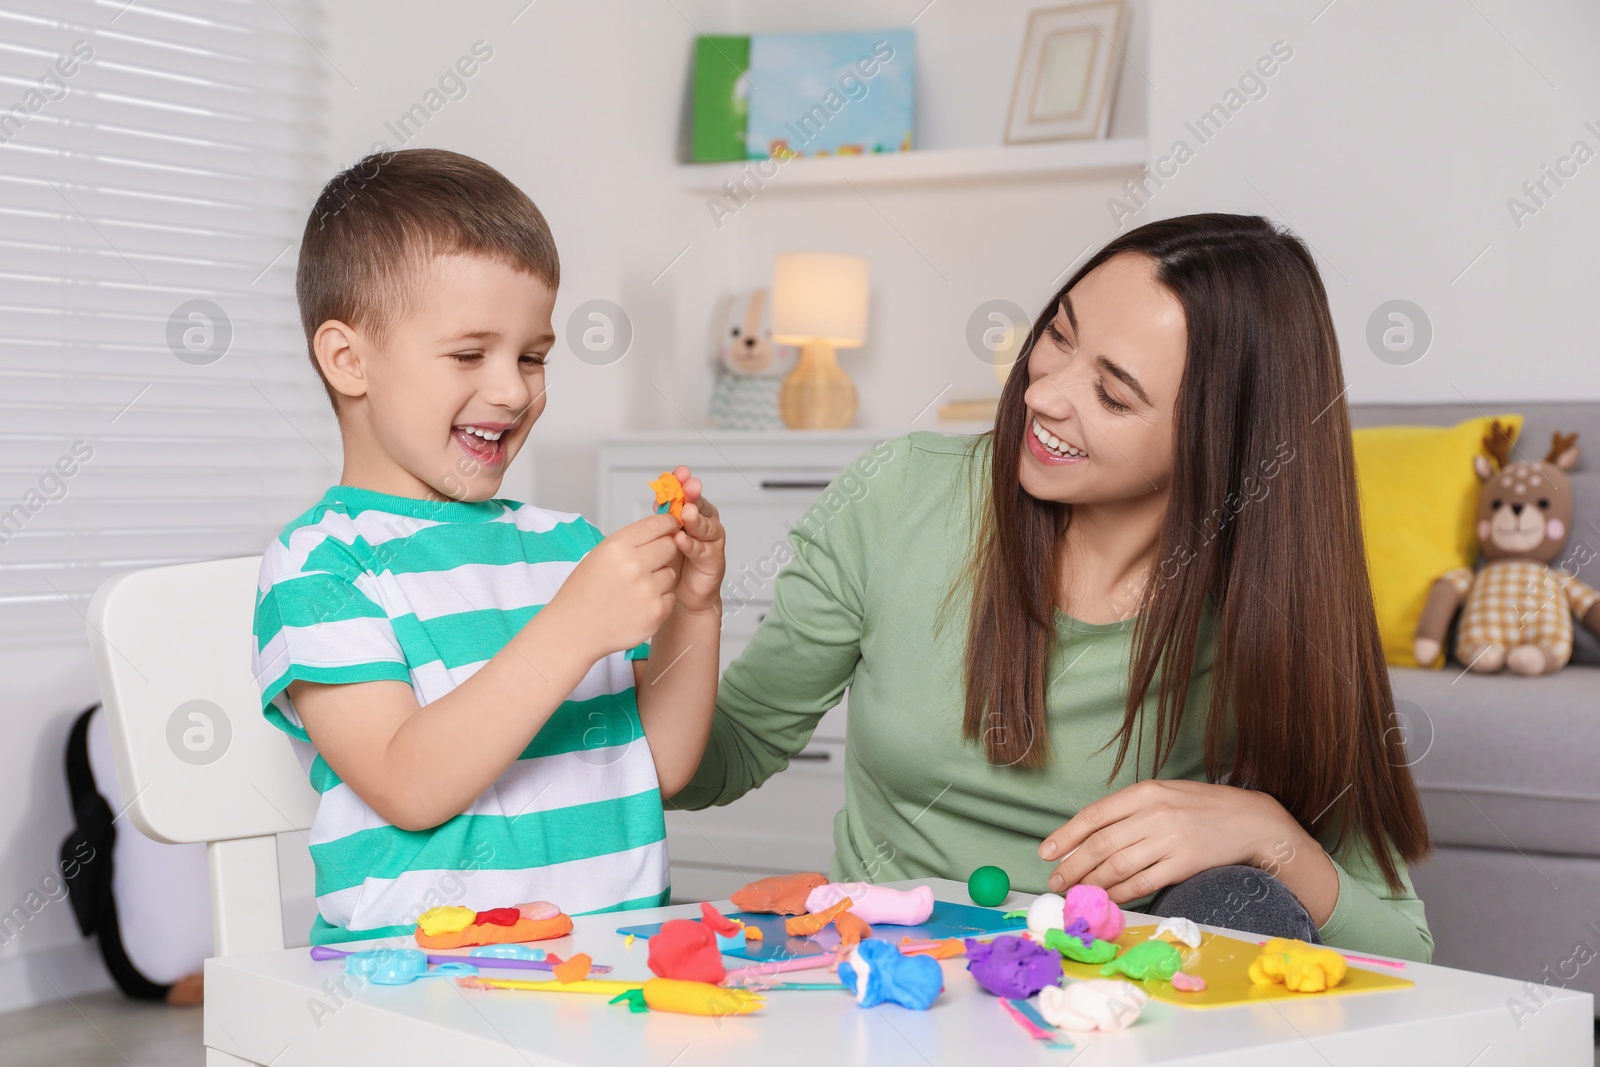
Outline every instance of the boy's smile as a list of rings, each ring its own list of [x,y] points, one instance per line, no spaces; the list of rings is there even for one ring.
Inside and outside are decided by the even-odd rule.
[[[384,338],[334,321],[322,326],[329,352],[321,362],[330,381],[341,394],[346,452],[343,482],[397,495],[479,501],[496,495],[506,470],[545,407],[545,361],[554,341],[551,317],[556,292],[541,279],[495,259],[471,254],[444,254],[420,268],[406,308]]]
[[[505,457],[505,447],[502,440],[506,431],[513,429],[516,424],[479,422],[473,424],[454,426],[451,432],[457,442],[471,459],[488,467],[498,467]]]

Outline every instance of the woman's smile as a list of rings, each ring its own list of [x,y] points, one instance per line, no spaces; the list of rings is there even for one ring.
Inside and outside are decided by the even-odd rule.
[[[1042,463],[1052,466],[1065,466],[1086,462],[1089,457],[1087,452],[1062,440],[1043,427],[1036,417],[1030,421],[1030,431],[1025,437],[1028,448],[1031,454]]]

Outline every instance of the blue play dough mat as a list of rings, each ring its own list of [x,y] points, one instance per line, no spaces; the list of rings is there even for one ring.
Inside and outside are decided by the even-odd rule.
[[[897,943],[904,938],[915,940],[935,940],[983,936],[1026,929],[1025,917],[1006,919],[1000,910],[936,900],[929,921],[915,926],[879,925],[873,927],[875,939]],[[816,955],[831,951],[840,943],[837,933],[831,925],[813,937],[791,937],[785,930],[786,916],[738,912],[727,915],[762,930],[763,940],[745,943],[742,948],[722,953],[726,956],[758,962]],[[663,923],[621,927],[616,933],[647,938],[658,932]]]

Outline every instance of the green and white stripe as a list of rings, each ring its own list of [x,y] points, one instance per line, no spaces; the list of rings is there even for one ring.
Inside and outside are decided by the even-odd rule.
[[[336,485],[307,513],[289,524],[264,554],[258,587],[253,664],[266,717],[289,735],[321,799],[310,835],[319,917],[311,933],[314,944],[407,932],[419,912],[444,903],[484,909],[539,899],[552,900],[570,913],[657,906],[668,899],[668,869],[662,806],[654,765],[640,725],[630,661],[648,655],[647,644],[597,662],[505,773],[469,809],[429,831],[405,831],[388,824],[343,783],[312,745],[284,688],[296,679],[333,684],[390,679],[411,683],[420,706],[429,704],[469,678],[551,599],[580,559],[600,541],[600,532],[583,518],[501,499],[475,503],[427,501]]]

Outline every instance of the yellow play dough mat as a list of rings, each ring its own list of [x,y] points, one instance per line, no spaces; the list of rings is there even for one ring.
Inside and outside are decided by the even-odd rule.
[[[1147,981],[1138,983],[1152,998],[1186,1007],[1222,1007],[1268,1000],[1312,999],[1333,995],[1399,989],[1414,986],[1413,982],[1394,973],[1369,968],[1373,965],[1350,963],[1345,979],[1333,989],[1318,993],[1296,993],[1279,984],[1265,987],[1253,985],[1248,976],[1248,966],[1260,953],[1261,945],[1202,930],[1202,943],[1196,959],[1194,950],[1177,946],[1185,956],[1184,971],[1205,979],[1206,990],[1192,993],[1178,992],[1166,981]],[[1101,978],[1099,965],[1063,960],[1063,969],[1068,976],[1076,978]],[[1123,949],[1148,939],[1155,926],[1127,927],[1115,943]],[[1125,981],[1126,976],[1112,975]]]

